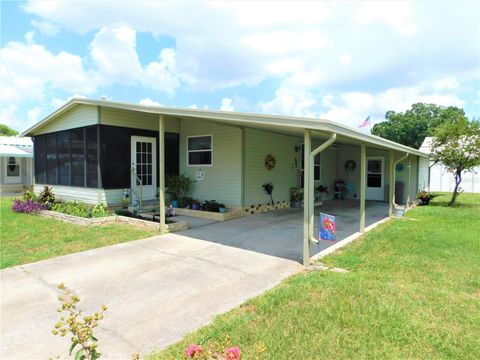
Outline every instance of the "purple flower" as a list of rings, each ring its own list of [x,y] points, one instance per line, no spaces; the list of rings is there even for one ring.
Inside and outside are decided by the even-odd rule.
[[[45,208],[44,204],[35,201],[29,200],[24,201],[19,199],[15,199],[12,205],[12,211],[16,212],[27,213],[35,213],[45,209]]]

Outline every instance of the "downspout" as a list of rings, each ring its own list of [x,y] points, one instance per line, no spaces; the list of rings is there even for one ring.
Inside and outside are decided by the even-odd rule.
[[[309,207],[308,211],[309,215],[309,240],[314,243],[318,245],[319,240],[315,238],[313,234],[314,224],[314,198],[313,200],[314,192],[314,162],[315,156],[319,154],[331,145],[336,141],[337,133],[331,133],[329,139],[324,143],[312,151],[309,156],[308,163],[310,170],[308,185],[308,189],[307,195],[310,201],[308,203]]]
[[[408,157],[409,157],[409,153],[405,153],[407,154],[396,161],[394,163],[392,171],[392,176],[393,180],[392,183],[393,187],[395,187],[396,169],[397,164],[402,161]],[[393,198],[392,202],[393,206],[397,206],[399,205],[395,203],[395,188],[393,191]]]

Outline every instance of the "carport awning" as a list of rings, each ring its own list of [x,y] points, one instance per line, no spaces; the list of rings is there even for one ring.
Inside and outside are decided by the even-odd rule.
[[[1,144],[0,147],[0,156],[11,157],[17,157],[32,158],[33,156],[31,147],[27,147],[12,145]]]

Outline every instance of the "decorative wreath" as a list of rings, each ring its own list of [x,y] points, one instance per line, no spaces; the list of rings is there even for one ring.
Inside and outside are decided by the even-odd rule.
[[[275,157],[272,155],[270,154],[265,157],[265,166],[267,170],[271,170],[275,167],[276,161]]]
[[[396,165],[396,171],[401,172],[404,170],[404,165],[399,163],[399,164]]]
[[[346,160],[345,166],[345,170],[349,172],[354,170],[356,167],[356,162],[353,160],[348,160],[347,162]]]

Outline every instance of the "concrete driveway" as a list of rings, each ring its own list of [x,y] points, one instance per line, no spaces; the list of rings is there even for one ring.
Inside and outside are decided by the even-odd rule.
[[[103,304],[108,305],[108,311],[97,333],[103,358],[112,359],[129,359],[134,352],[146,353],[160,349],[180,339],[187,333],[211,321],[214,316],[230,309],[276,285],[283,279],[303,269],[298,262],[181,235],[170,234],[163,237],[156,237],[97,249],[7,269],[1,271],[1,359],[43,359],[60,355],[67,358],[68,340],[51,334],[51,330],[60,316],[56,311],[58,293],[56,285],[62,281],[81,297],[80,307],[88,312],[96,310]]]

